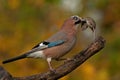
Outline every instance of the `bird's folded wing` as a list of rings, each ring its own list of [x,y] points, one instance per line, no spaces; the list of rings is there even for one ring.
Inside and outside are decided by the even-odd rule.
[[[58,41],[50,42],[44,41],[33,47],[32,49],[38,48],[42,50],[43,49],[49,48],[63,44],[65,41],[63,40],[56,40]]]

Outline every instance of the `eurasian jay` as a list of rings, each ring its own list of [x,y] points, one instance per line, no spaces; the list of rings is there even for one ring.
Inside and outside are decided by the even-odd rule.
[[[17,60],[25,58],[43,58],[47,60],[50,70],[54,70],[53,69],[51,65],[51,61],[52,59],[59,60],[60,60],[62,56],[63,56],[71,50],[74,46],[76,42],[77,36],[76,38],[77,30],[80,23],[81,25],[82,30],[84,30],[89,27],[90,27],[93,32],[95,28],[94,26],[95,26],[94,24],[89,22],[90,21],[84,18],[81,18],[77,16],[72,16],[66,20],[65,21],[60,30],[55,34],[46,40],[45,40],[37,45],[27,52],[17,57],[12,58],[4,61],[2,62],[3,64]],[[91,18],[90,19],[91,21]]]

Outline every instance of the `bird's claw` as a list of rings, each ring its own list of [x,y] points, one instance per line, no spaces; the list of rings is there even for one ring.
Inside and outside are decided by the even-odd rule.
[[[54,74],[56,71],[56,70],[52,68],[51,70],[50,68],[50,72]]]

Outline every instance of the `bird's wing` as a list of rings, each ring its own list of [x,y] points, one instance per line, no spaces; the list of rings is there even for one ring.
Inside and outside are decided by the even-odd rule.
[[[33,49],[38,48],[42,50],[43,49],[49,48],[63,44],[65,41],[63,40],[59,40],[52,42],[44,41],[38,44],[31,49]]]

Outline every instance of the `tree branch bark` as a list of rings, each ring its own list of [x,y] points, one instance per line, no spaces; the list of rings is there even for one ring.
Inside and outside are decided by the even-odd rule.
[[[100,51],[103,47],[104,49],[105,41],[102,37],[99,37],[85,49],[80,52],[72,57],[73,58],[69,58],[71,59],[67,61],[66,62],[55,69],[55,73],[50,71],[44,73],[32,75],[33,76],[21,77],[14,77],[9,74],[11,73],[9,73],[5,70],[4,69],[1,65],[0,68],[0,80],[56,80],[66,75],[71,72],[83,63],[89,58],[93,55]]]

